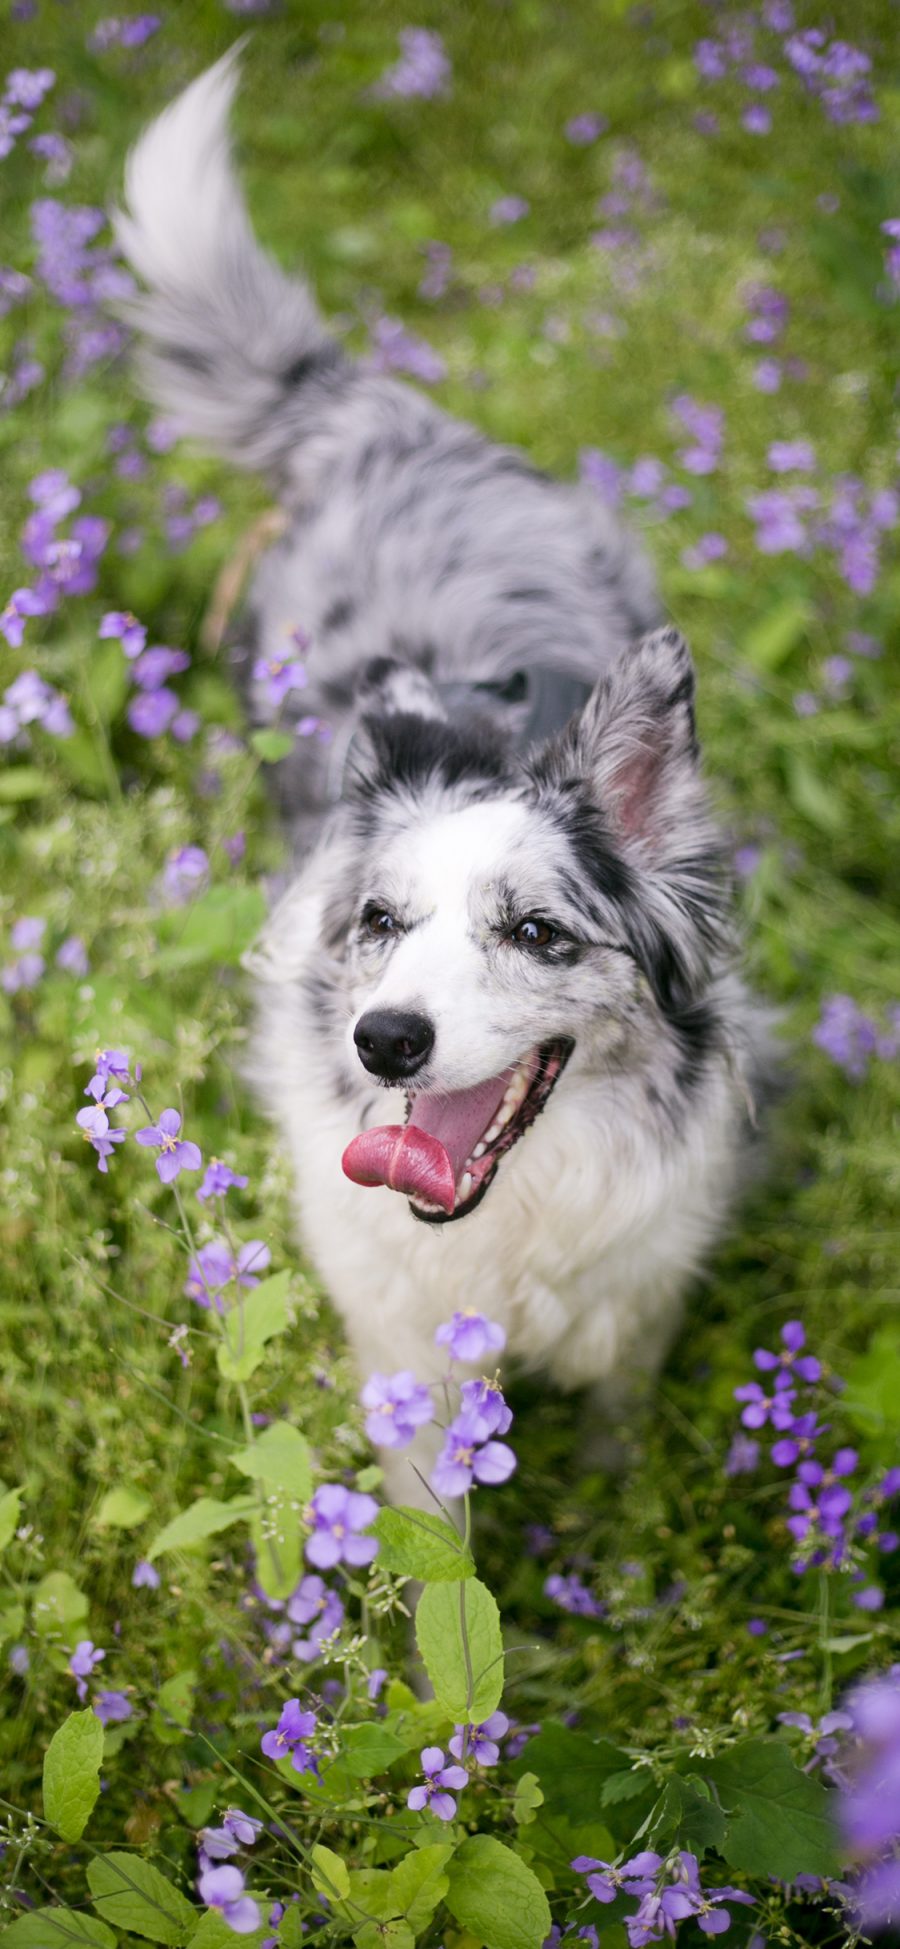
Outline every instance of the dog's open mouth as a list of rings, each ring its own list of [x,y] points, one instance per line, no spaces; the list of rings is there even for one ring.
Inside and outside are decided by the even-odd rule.
[[[407,1124],[369,1128],[353,1139],[343,1154],[342,1167],[349,1179],[362,1186],[386,1186],[407,1195],[414,1215],[428,1223],[443,1223],[468,1215],[483,1198],[503,1158],[527,1131],[547,1102],[575,1045],[569,1038],[545,1042],[512,1068],[467,1090],[441,1095],[423,1092],[409,1095]]]

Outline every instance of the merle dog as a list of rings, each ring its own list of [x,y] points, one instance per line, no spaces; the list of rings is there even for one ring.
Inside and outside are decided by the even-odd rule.
[[[295,854],[295,876],[252,960],[258,980],[258,1073],[295,1167],[299,1233],[342,1314],[363,1374],[408,1367],[424,1378],[437,1372],[434,1329],[455,1310],[479,1309],[503,1325],[513,1357],[569,1388],[592,1385],[602,1426],[629,1379],[658,1367],[678,1322],[682,1295],[723,1225],[746,1168],[757,1083],[766,1066],[766,1025],[734,966],[728,875],[701,773],[694,721],[694,673],[685,640],[662,620],[650,570],[636,542],[590,492],[551,480],[515,451],[493,445],[407,386],[351,360],[325,328],[306,285],[284,273],[255,242],[231,166],[227,122],[237,71],[231,56],[196,81],[144,135],[130,158],[119,238],[146,291],[133,305],[150,389],[195,440],[273,478],[287,519],[252,581],[242,641],[251,709],[262,723],[301,640],[307,687],[286,691],[279,722],[321,718],[332,739],[298,738],[273,775]]]

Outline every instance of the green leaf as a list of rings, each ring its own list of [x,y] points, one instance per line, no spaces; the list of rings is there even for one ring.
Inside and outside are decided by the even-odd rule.
[[[195,1932],[189,1939],[189,1949],[234,1949],[238,1941],[244,1949],[261,1949],[262,1944],[271,1939],[272,1929],[264,1920],[257,1930],[237,1937],[218,1910],[210,1909],[204,1913]],[[279,1931],[279,1942],[284,1943],[285,1939],[283,1929]]]
[[[224,1378],[233,1381],[242,1381],[250,1378],[262,1360],[267,1342],[289,1325],[287,1299],[291,1273],[285,1270],[264,1280],[229,1311],[224,1320],[224,1341],[217,1349],[217,1360],[220,1372]]]
[[[196,1927],[197,1911],[162,1873],[136,1853],[114,1851],[91,1860],[87,1868],[87,1878],[94,1904],[103,1918],[118,1928],[176,1949],[185,1943]]]
[[[499,1705],[504,1683],[504,1668],[498,1606],[490,1591],[476,1578],[456,1584],[428,1583],[420,1596],[415,1618],[416,1640],[438,1702],[455,1721],[482,1723]],[[470,1681],[462,1625],[462,1609],[464,1605],[471,1675]]]
[[[900,1426],[900,1335],[896,1326],[883,1326],[875,1332],[866,1351],[850,1363],[847,1371],[846,1388],[841,1397],[842,1412],[846,1412],[857,1427],[873,1435],[894,1433]]]
[[[544,1890],[532,1870],[512,1850],[490,1836],[478,1835],[464,1842],[455,1853],[448,1869],[449,1887],[445,1901],[454,1918],[480,1942],[490,1945],[490,1949],[540,1949],[551,1929],[551,1915]]]
[[[517,1825],[529,1825],[535,1820],[537,1808],[543,1804],[545,1796],[538,1782],[537,1774],[527,1772],[520,1777],[517,1785],[512,1807],[513,1818]]]
[[[252,734],[250,740],[251,749],[266,763],[275,763],[288,755],[294,749],[295,739],[293,735],[276,729],[261,729]]]
[[[316,1892],[330,1900],[345,1899],[350,1895],[350,1878],[346,1864],[338,1855],[324,1845],[316,1844],[311,1851],[313,1884]]]
[[[381,1567],[397,1575],[414,1578],[426,1583],[450,1582],[474,1577],[475,1567],[471,1554],[455,1530],[441,1516],[407,1507],[386,1507],[381,1509],[372,1527],[380,1542],[379,1560]]]
[[[157,972],[167,972],[204,964],[237,964],[260,930],[266,916],[265,898],[257,888],[239,885],[218,885],[201,894],[187,909],[177,909],[162,919],[159,925],[160,946],[155,958]]]
[[[147,1547],[147,1558],[151,1561],[168,1550],[188,1549],[250,1515],[255,1506],[252,1498],[239,1496],[227,1502],[203,1496],[188,1508],[170,1520]]]
[[[353,1932],[353,1940],[358,1949],[414,1949],[415,1938],[412,1929],[407,1921],[399,1918],[386,1920],[382,1922],[369,1922]]]
[[[220,1793],[220,1782],[216,1779],[201,1782],[192,1787],[182,1787],[175,1798],[175,1803],[178,1813],[191,1828],[198,1829],[208,1824]]]
[[[149,1497],[126,1486],[107,1491],[93,1520],[97,1526],[130,1529],[142,1523],[150,1512],[151,1504]]]
[[[0,1497],[0,1551],[4,1550],[12,1539],[18,1526],[22,1492],[21,1488],[13,1488]]]
[[[231,1456],[231,1463],[243,1474],[280,1490],[304,1507],[312,1494],[312,1469],[308,1443],[300,1431],[285,1421],[277,1421],[270,1425],[250,1445]]]
[[[92,1709],[71,1713],[53,1736],[45,1754],[43,1768],[44,1817],[55,1827],[65,1840],[74,1841],[80,1839],[99,1794],[99,1771],[103,1756],[104,1736],[103,1726]]]
[[[88,1613],[88,1600],[68,1572],[50,1572],[36,1586],[33,1595],[33,1619],[36,1630],[48,1632],[79,1623]]]
[[[2,1934],[0,1941],[10,1949],[115,1949],[117,1939],[107,1925],[94,1916],[62,1907],[48,1906],[20,1915]]]
[[[600,1806],[606,1782],[610,1777],[628,1770],[628,1755],[608,1741],[594,1739],[551,1721],[545,1723],[542,1732],[529,1740],[513,1771],[536,1773],[544,1792],[549,1816],[561,1815],[577,1826]]]
[[[184,1734],[190,1728],[194,1698],[197,1682],[197,1672],[192,1669],[185,1669],[175,1674],[161,1686],[151,1720],[151,1726],[155,1736],[162,1744],[179,1744]]]
[[[844,822],[844,808],[842,800],[832,784],[826,782],[806,758],[797,753],[789,753],[787,761],[787,785],[790,802],[797,811],[818,829],[830,834],[840,830]]]
[[[17,1602],[6,1606],[0,1606],[0,1644],[11,1638],[17,1637],[23,1629],[25,1618],[25,1609],[23,1604]]]
[[[695,1780],[674,1775],[667,1783],[660,1800],[652,1826],[652,1838],[655,1845],[664,1839],[667,1845],[675,1843],[700,1855],[709,1847],[721,1853],[725,1830],[725,1817],[702,1780]]]
[[[22,765],[5,768],[0,774],[0,803],[18,803],[47,796],[52,790],[53,782],[51,777],[34,766]]]
[[[444,1870],[454,1851],[454,1842],[431,1844],[412,1850],[391,1871],[391,1888],[397,1905],[416,1934],[425,1928],[448,1891],[449,1881]]]
[[[836,1870],[835,1832],[831,1815],[832,1798],[818,1782],[795,1766],[784,1743],[776,1739],[742,1741],[717,1759],[703,1764],[702,1777],[713,1782],[728,1818],[721,1851],[730,1865],[751,1875],[774,1876],[789,1882],[799,1873],[830,1877]]]
[[[369,1779],[381,1773],[408,1750],[405,1742],[380,1723],[372,1723],[351,1728],[341,1743],[340,1762],[354,1777]]]
[[[611,1774],[605,1780],[601,1794],[601,1804],[607,1806],[634,1798],[645,1790],[647,1783],[647,1774],[643,1770],[638,1771],[633,1768],[622,1772]]]
[[[787,597],[769,610],[748,632],[744,640],[744,653],[755,668],[768,672],[778,670],[806,634],[812,613],[809,603],[803,598]]]

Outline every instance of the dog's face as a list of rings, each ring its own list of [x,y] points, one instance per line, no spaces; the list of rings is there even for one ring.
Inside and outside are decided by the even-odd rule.
[[[674,1024],[690,1010],[721,938],[724,911],[718,850],[697,772],[690,657],[674,631],[649,638],[597,692],[562,737],[523,763],[494,741],[455,732],[433,713],[392,712],[369,720],[369,743],[356,760],[362,783],[349,808],[352,835],[330,893],[322,932],[341,969],[343,1059],[351,1074],[407,1093],[407,1122],[364,1130],[347,1148],[343,1169],[360,1184],[385,1184],[406,1194],[416,1215],[435,1223],[464,1217],[481,1202],[504,1161],[569,1072],[597,1071],[620,1059],[648,1015]]]

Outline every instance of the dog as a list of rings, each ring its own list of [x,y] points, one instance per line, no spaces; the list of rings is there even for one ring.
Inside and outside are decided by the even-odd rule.
[[[307,731],[271,769],[296,873],[253,954],[258,1014],[253,1075],[294,1161],[298,1232],[343,1318],[362,1376],[405,1368],[428,1380],[442,1373],[434,1331],[456,1311],[478,1311],[503,1326],[510,1357],[567,1390],[590,1388],[599,1433],[625,1412],[629,1387],[656,1374],[680,1321],[684,1294],[726,1223],[756,1144],[754,1111],[771,1064],[767,1018],[738,972],[727,856],[700,770],[690,650],[664,617],[642,548],[589,490],[553,481],[518,452],[493,444],[403,383],[353,362],[323,324],[306,284],[284,274],[256,243],[232,167],[228,127],[238,68],[232,54],[202,76],[145,132],[129,159],[118,239],[143,288],[129,309],[142,341],[145,386],[195,441],[275,480],[284,528],[257,566],[234,652],[254,722],[271,724],[286,670],[303,661],[277,710],[278,727]],[[386,1452],[388,1493],[414,1503],[421,1492],[404,1456]],[[418,1436],[423,1468],[434,1429]]]

